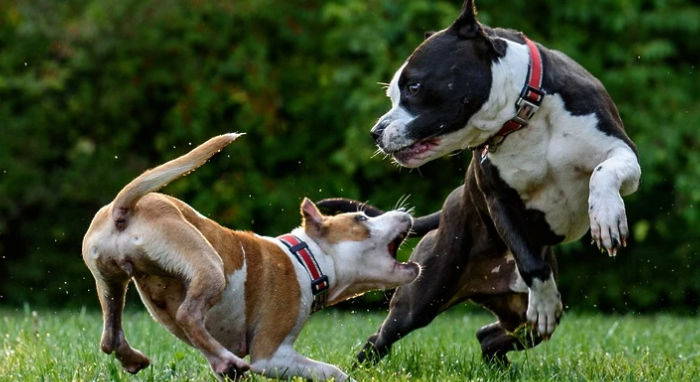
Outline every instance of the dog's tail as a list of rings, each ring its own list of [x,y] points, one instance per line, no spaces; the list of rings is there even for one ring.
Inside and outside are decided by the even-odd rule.
[[[170,182],[193,171],[202,165],[211,157],[243,134],[229,133],[212,138],[181,157],[170,161],[155,168],[148,170],[133,180],[120,191],[113,202],[112,217],[118,230],[122,230],[126,227],[128,219],[138,201],[147,194],[158,190]]]
[[[362,202],[344,198],[332,198],[319,201],[316,204],[323,212],[334,215],[336,214],[349,212],[364,211],[367,216],[374,217],[383,214],[385,211]],[[423,237],[429,232],[439,227],[441,211],[438,211],[431,214],[413,219],[415,220],[409,237]]]

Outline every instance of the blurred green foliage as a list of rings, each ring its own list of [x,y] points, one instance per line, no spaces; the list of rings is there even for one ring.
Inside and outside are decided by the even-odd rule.
[[[366,200],[387,209],[406,193],[420,215],[439,209],[448,192],[462,182],[470,153],[439,159],[414,172],[398,168],[374,154],[368,130],[390,105],[379,82],[386,82],[427,32],[449,26],[462,4],[456,1],[357,0],[327,1],[236,0],[225,2],[157,0],[106,0],[100,1],[0,0],[0,304],[97,305],[92,279],[81,259],[81,240],[93,215],[139,172],[182,154],[213,135],[235,130],[248,133],[192,175],[172,183],[164,191],[186,201],[206,215],[230,227],[271,235],[283,234],[299,223],[298,205],[304,195],[314,199],[337,196]],[[642,189],[625,201],[635,237],[617,259],[609,259],[584,242],[559,248],[562,293],[568,306],[613,311],[644,311],[668,309],[697,313],[700,302],[700,228],[700,134],[696,131],[700,125],[700,7],[690,0],[587,0],[483,1],[478,3],[482,23],[522,30],[531,38],[571,56],[603,81],[619,108],[631,138],[638,144],[643,173]]]

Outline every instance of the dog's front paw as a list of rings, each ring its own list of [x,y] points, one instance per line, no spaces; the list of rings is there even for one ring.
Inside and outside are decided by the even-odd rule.
[[[528,321],[539,334],[546,340],[550,338],[560,320],[563,310],[562,302],[553,277],[551,275],[548,280],[542,281],[535,277],[529,292],[529,298],[528,307],[526,315]]]
[[[608,193],[596,193],[592,192],[589,198],[589,213],[592,242],[596,244],[599,249],[604,249],[612,257],[616,256],[618,249],[626,246],[626,240],[629,234],[624,203],[618,191],[613,191]]]

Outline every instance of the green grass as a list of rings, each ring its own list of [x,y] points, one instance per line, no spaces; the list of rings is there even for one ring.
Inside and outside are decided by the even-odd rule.
[[[383,312],[356,313],[327,310],[313,316],[295,345],[300,353],[315,359],[336,364],[358,381],[604,381],[700,381],[700,320],[666,315],[644,316],[607,316],[567,314],[551,341],[526,352],[511,353],[512,366],[507,368],[491,367],[481,361],[480,352],[474,333],[481,326],[494,320],[489,315],[455,311],[442,315],[428,327],[415,332],[395,345],[393,353],[377,366],[359,370],[349,370],[354,354],[383,320]],[[145,313],[126,313],[124,323],[128,341],[151,358],[151,366],[134,377],[122,371],[113,356],[107,356],[98,350],[102,319],[97,311],[41,311],[34,317],[29,311],[0,309],[0,381],[216,381],[202,355],[172,337]],[[261,377],[252,377],[252,381],[266,381]]]

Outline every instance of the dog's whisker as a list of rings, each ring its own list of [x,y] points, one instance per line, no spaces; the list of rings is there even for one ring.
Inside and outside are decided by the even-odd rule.
[[[371,155],[370,159],[371,158],[373,158],[379,155],[380,154],[382,154],[382,151],[378,149]]]
[[[378,86],[379,84],[383,89],[387,89],[390,85],[389,83],[381,82],[377,82]]]
[[[403,194],[398,200],[394,208],[398,210],[402,210],[406,211],[407,209],[408,199],[409,199],[411,195],[409,194]]]

